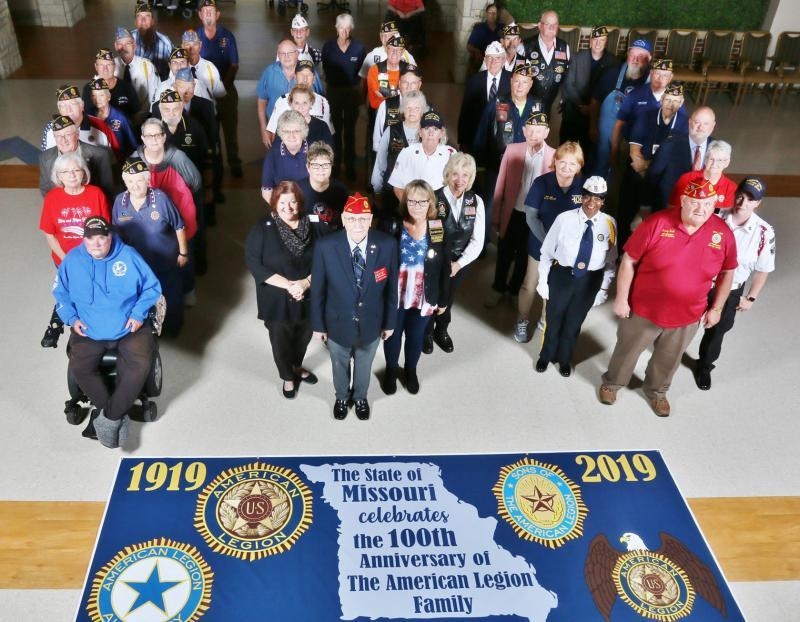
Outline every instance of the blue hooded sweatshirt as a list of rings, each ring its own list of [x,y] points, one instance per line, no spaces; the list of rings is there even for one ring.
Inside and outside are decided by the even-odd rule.
[[[111,249],[105,258],[98,260],[93,258],[82,243],[67,253],[59,268],[53,291],[56,302],[56,309],[64,324],[72,325],[79,318],[86,326],[86,335],[93,340],[118,340],[130,333],[126,326],[129,317],[143,323],[150,309],[161,296],[161,287],[158,279],[139,253],[114,236]]]

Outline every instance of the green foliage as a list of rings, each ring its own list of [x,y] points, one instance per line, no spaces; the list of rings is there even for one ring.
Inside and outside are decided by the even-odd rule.
[[[769,0],[674,0],[551,0],[545,2],[535,2],[531,0],[506,0],[506,6],[518,23],[538,22],[542,10],[553,9],[558,12],[561,24],[588,26],[603,24],[624,27],[647,27],[659,29],[681,28],[708,29],[727,29],[739,31],[759,30],[762,26]]]

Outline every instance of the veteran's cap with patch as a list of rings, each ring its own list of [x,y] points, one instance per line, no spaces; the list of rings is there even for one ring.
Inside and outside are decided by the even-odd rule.
[[[674,81],[669,83],[665,89],[664,95],[680,96],[684,96],[684,86],[682,82]]]
[[[651,54],[653,50],[652,44],[647,40],[642,38],[638,38],[631,43],[629,47],[636,47],[642,49]]]
[[[532,112],[525,121],[525,125],[538,126],[542,126],[549,127],[549,122],[548,115],[543,112]]]
[[[705,199],[717,196],[717,193],[715,187],[711,182],[700,175],[688,183],[684,190],[683,194],[689,198],[698,199]]]
[[[390,20],[382,23],[380,27],[380,32],[386,34],[386,33],[397,32],[398,28],[396,22],[392,20]]]
[[[72,85],[62,85],[57,88],[56,93],[57,97],[57,101],[67,101],[73,99],[80,99],[81,97],[80,92],[76,86]]]
[[[753,200],[760,200],[764,197],[766,190],[766,185],[759,177],[750,176],[742,180],[737,187],[737,192],[743,192],[748,194]]]
[[[110,232],[110,226],[108,221],[101,216],[91,216],[85,220],[83,228],[83,237],[87,238],[99,235],[107,236]]]
[[[133,39],[133,36],[129,30],[121,26],[117,26],[115,30],[115,41],[127,39]]]
[[[124,161],[122,168],[122,173],[129,174],[129,175],[147,172],[148,170],[147,164],[138,156],[131,156]]]
[[[344,213],[357,215],[362,214],[371,214],[372,212],[368,199],[357,192],[353,195],[348,197],[343,209]]]
[[[306,28],[309,26],[307,21],[302,15],[298,14],[292,19],[291,26],[292,29],[301,29]]]
[[[169,88],[162,92],[159,98],[159,103],[173,103],[182,102],[182,99],[179,93],[175,89]]]
[[[586,195],[595,196],[605,198],[607,194],[607,182],[602,176],[590,176],[585,182],[583,186],[583,194]]]
[[[519,26],[513,22],[505,26],[502,30],[502,37],[511,36],[519,36],[520,34]]]
[[[110,90],[108,83],[102,78],[98,78],[93,80],[89,83],[90,90],[96,91],[105,90]]]
[[[505,56],[505,51],[502,45],[499,41],[493,41],[486,47],[485,52],[485,56]]]
[[[438,112],[434,110],[430,110],[424,114],[420,123],[420,128],[422,129],[430,127],[435,127],[441,129],[444,127],[444,121],[442,115]]]
[[[513,71],[513,75],[519,75],[532,78],[534,77],[534,66],[530,62],[526,60],[525,62],[519,63],[514,67]]]
[[[314,73],[315,69],[312,61],[307,59],[302,59],[297,62],[295,68],[295,73],[305,70],[310,71]]]
[[[406,42],[405,38],[401,35],[396,35],[392,37],[387,41],[387,46],[392,47],[399,48],[403,48],[406,46]]]
[[[599,38],[608,36],[608,28],[604,25],[599,25],[593,27],[591,31],[590,38]]]
[[[187,51],[182,48],[173,48],[170,54],[169,59],[170,61],[174,60],[183,59],[188,59]]]
[[[193,29],[189,29],[184,31],[181,39],[182,43],[201,43],[199,37],[198,33]]]
[[[673,71],[673,61],[670,59],[663,58],[659,59],[654,59],[651,64],[651,69],[654,70]]]
[[[65,129],[69,127],[76,126],[74,122],[69,116],[63,115],[54,115],[52,122],[52,128],[54,132]]]

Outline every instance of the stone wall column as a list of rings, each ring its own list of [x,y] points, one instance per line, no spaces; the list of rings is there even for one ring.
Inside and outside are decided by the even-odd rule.
[[[11,17],[7,0],[0,0],[0,78],[5,78],[22,66],[22,60],[20,54],[16,35]]]
[[[42,26],[57,27],[70,27],[85,17],[85,9],[83,0],[37,0],[41,23]]]
[[[463,83],[466,76],[468,57],[466,49],[466,44],[474,24],[483,19],[483,12],[488,0],[456,0],[455,13],[453,28],[453,39],[455,48],[453,73],[454,80],[459,83]]]

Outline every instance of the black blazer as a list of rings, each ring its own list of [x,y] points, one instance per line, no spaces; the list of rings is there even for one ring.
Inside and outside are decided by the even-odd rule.
[[[461,108],[458,123],[458,143],[468,151],[471,151],[476,131],[483,112],[488,102],[487,77],[487,71],[484,70],[470,76],[465,85]],[[505,95],[510,95],[510,85],[511,73],[504,68],[501,72],[498,87],[498,96]]]
[[[294,257],[280,239],[274,217],[268,216],[258,221],[248,234],[245,245],[245,256],[247,267],[255,279],[259,320],[284,322],[309,319],[309,291],[303,301],[296,301],[283,289],[264,282],[273,275],[278,274],[290,280],[299,280],[310,276],[314,249],[318,239],[327,233],[327,226],[319,221],[318,217],[311,217],[311,242],[300,257]]]
[[[429,220],[427,224],[426,239],[427,237],[428,251],[424,259],[423,280],[425,299],[431,305],[438,305],[449,300],[451,279],[450,278],[450,265],[451,261],[445,238],[444,220],[439,220],[441,240],[437,242],[432,242],[431,229],[431,223],[436,221]],[[399,241],[404,229],[402,224],[396,229],[396,237]]]
[[[315,332],[325,332],[332,341],[344,347],[350,347],[371,343],[380,336],[381,331],[395,329],[398,303],[397,275],[398,257],[397,244],[393,237],[371,228],[367,238],[366,264],[361,292],[357,289],[353,270],[350,249],[345,230],[334,233],[318,241],[315,246],[312,273],[311,304],[311,317],[312,327]]]
[[[680,176],[692,169],[692,158],[688,134],[675,134],[670,136],[661,145],[655,155],[646,173],[646,179],[654,189],[654,211],[664,209],[667,205],[669,197]],[[709,137],[706,142],[706,146],[716,139]]]

